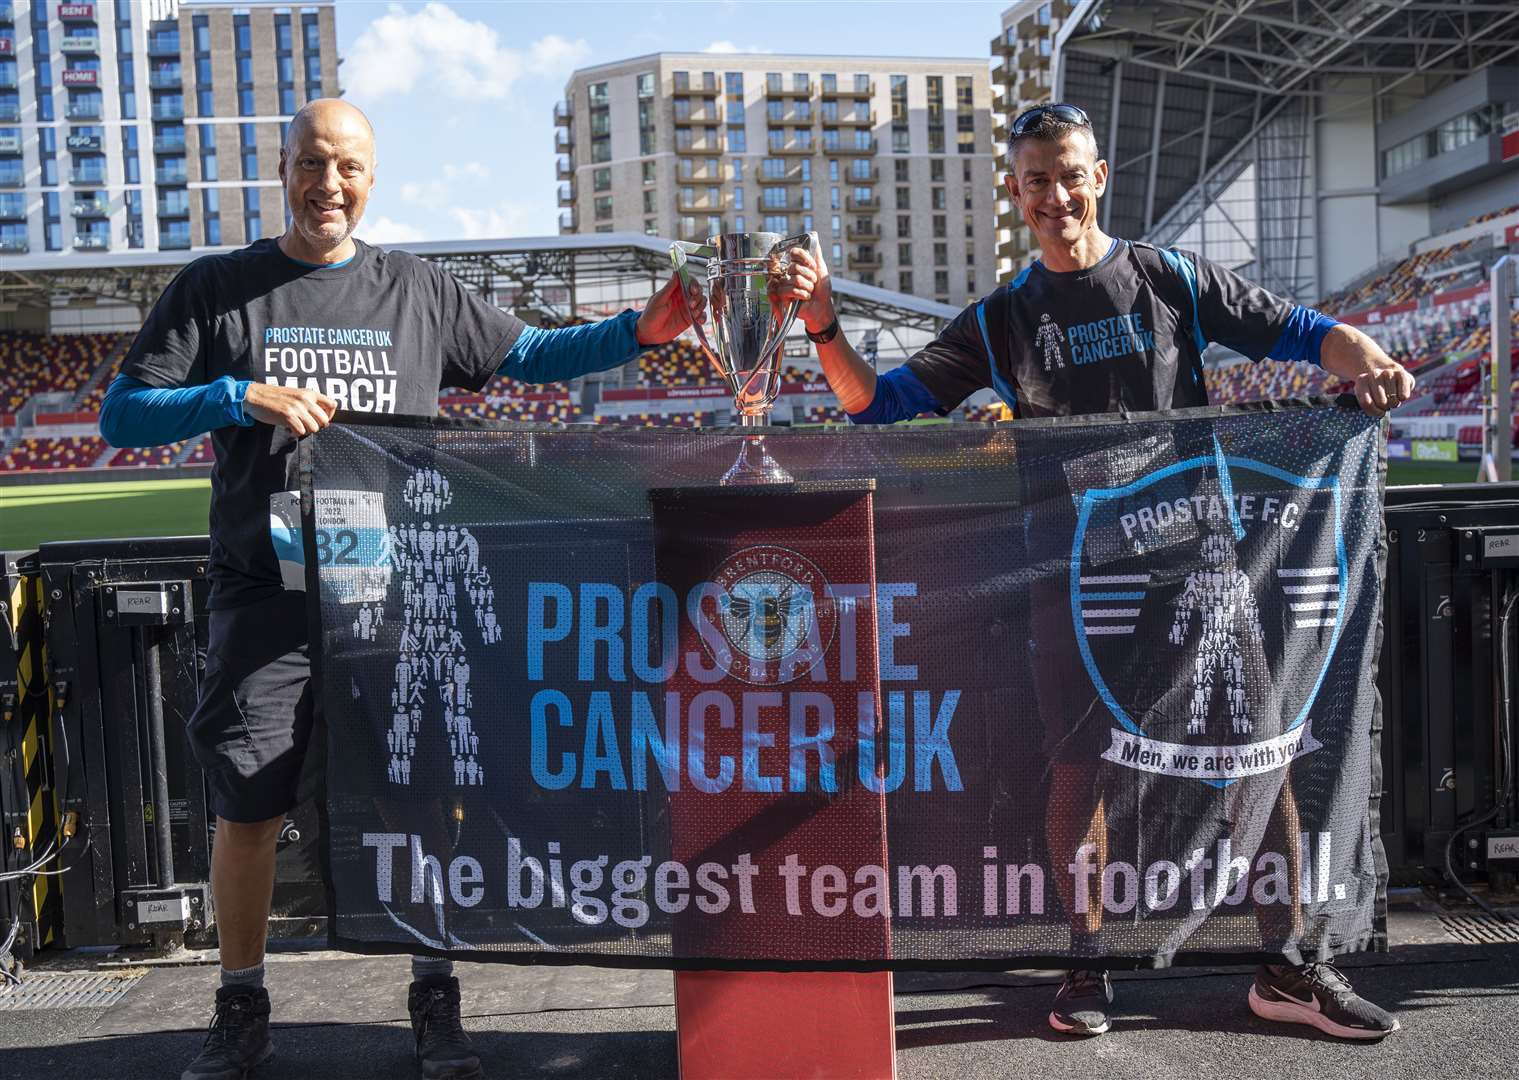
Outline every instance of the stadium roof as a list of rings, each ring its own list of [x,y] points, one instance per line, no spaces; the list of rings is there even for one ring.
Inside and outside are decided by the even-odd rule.
[[[537,237],[434,241],[381,245],[436,262],[478,291],[510,290],[515,293],[514,306],[538,308],[561,318],[601,299],[646,296],[650,288],[670,273],[669,241],[633,232]],[[208,253],[204,250],[19,256],[0,261],[0,305],[42,307],[101,301],[151,305],[180,268]],[[842,278],[833,279],[841,315],[869,319],[889,328],[922,330],[931,333],[960,312],[956,307]]]
[[[1063,51],[1085,53],[1273,96],[1310,93],[1309,79],[1316,75],[1383,76],[1376,93],[1384,93],[1417,76],[1463,76],[1519,53],[1519,3],[1505,2],[1382,0],[1082,0],[1069,23]]]

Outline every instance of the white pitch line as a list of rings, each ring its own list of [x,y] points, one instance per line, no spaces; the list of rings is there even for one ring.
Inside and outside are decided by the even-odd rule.
[[[1340,605],[1338,600],[1332,601],[1311,601],[1290,603],[1289,608],[1293,611],[1338,610]]]
[[[1281,587],[1285,594],[1292,595],[1321,594],[1335,592],[1339,592],[1340,586],[1336,583],[1325,583],[1323,584],[1301,585],[1285,585]]]
[[[1280,568],[1275,571],[1279,577],[1324,577],[1338,574],[1338,567],[1319,567],[1315,568]]]
[[[1113,584],[1141,584],[1148,583],[1151,579],[1151,575],[1147,574],[1137,575],[1110,575],[1082,576],[1079,584],[1086,585]]]
[[[1331,618],[1327,619],[1298,619],[1295,623],[1295,627],[1317,627],[1332,626],[1336,625],[1337,619]]]
[[[1135,618],[1139,616],[1141,609],[1137,608],[1083,608],[1083,616],[1088,619],[1095,618]]]
[[[1120,635],[1131,634],[1135,632],[1135,625],[1102,625],[1086,627],[1086,635]]]

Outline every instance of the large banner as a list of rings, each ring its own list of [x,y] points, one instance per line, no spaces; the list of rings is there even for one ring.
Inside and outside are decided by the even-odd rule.
[[[1384,441],[1379,425],[1345,402],[1324,400],[1003,424],[771,431],[757,444],[744,431],[629,430],[346,417],[302,444],[302,527],[329,757],[326,804],[332,943],[367,952],[438,952],[470,959],[684,968],[839,969],[1008,968],[1103,956],[1121,965],[1315,958],[1379,946],[1383,866],[1374,814]],[[718,486],[740,453],[772,455],[796,483],[744,488]]]

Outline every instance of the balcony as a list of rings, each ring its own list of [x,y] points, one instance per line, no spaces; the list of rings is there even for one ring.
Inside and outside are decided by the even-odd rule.
[[[991,39],[989,46],[989,53],[994,57],[1009,54],[1016,45],[1016,35],[1011,29],[1006,33],[1013,33],[1014,40],[1009,42],[1003,34]]]
[[[22,187],[24,184],[24,172],[20,169],[0,171],[0,188],[7,188]]]
[[[710,125],[720,124],[722,120],[721,112],[714,101],[699,108],[695,108],[688,111],[683,115],[681,110],[675,110],[673,120],[675,126]]]
[[[845,201],[848,211],[874,213],[879,212],[881,208],[880,196],[873,196],[869,198],[858,198],[853,195],[847,195]]]
[[[555,152],[561,154],[568,154],[573,150],[574,142],[572,134],[564,130],[557,130],[555,137]]]
[[[678,82],[673,85],[672,96],[681,97],[688,97],[695,96],[714,100],[718,98],[720,92],[715,78],[711,84],[704,84],[700,86],[696,86],[689,83],[682,85]]]
[[[1018,96],[1021,101],[1036,103],[1046,100],[1049,96],[1048,73],[1043,73],[1039,75],[1031,76],[1022,80],[1017,89]]]
[[[675,153],[679,155],[722,156],[724,152],[721,140],[707,140],[693,141],[683,146],[677,141]]]
[[[91,218],[108,217],[110,212],[108,200],[100,196],[96,196],[88,199],[76,199],[71,208],[71,216],[78,218]]]
[[[774,145],[767,147],[766,153],[772,156],[813,156],[816,147],[810,143],[787,143],[778,146]]]
[[[0,239],[0,251],[15,253],[25,253],[29,251],[29,244],[27,239],[22,237],[5,237]]]
[[[21,117],[21,111],[19,103],[0,103],[0,122],[19,122]]]
[[[866,110],[862,112],[852,111],[846,114],[841,115],[835,120],[828,121],[829,125],[836,124],[842,126],[869,127],[875,126],[877,117],[874,110]]]
[[[179,89],[183,87],[182,71],[177,64],[170,68],[155,68],[149,72],[149,86],[153,89]]]
[[[162,185],[178,185],[188,183],[187,171],[183,167],[178,168],[160,168],[155,170],[155,183]]]
[[[0,0],[0,24],[10,24],[14,22],[14,8],[11,0]]]
[[[68,151],[75,154],[95,153],[104,153],[104,141],[102,137],[97,135],[69,134],[65,140],[65,146]]]
[[[0,89],[11,90],[19,89],[19,77],[14,68],[9,68],[0,73]]]
[[[76,250],[93,251],[101,251],[108,250],[110,245],[109,236],[96,234],[76,234],[73,238],[73,246]]]
[[[566,127],[570,125],[573,115],[573,110],[568,102],[561,100],[555,102],[553,109],[554,122],[556,127]]]
[[[0,220],[9,221],[24,221],[26,217],[26,206],[24,196],[7,196],[0,199]]]
[[[788,193],[784,200],[776,200],[772,198],[761,198],[757,208],[761,214],[770,214],[810,212],[814,209],[810,199],[805,200],[801,195]]]
[[[576,228],[577,216],[575,211],[573,209],[562,211],[559,216],[559,228],[561,232],[574,232]]]
[[[878,241],[882,235],[880,227],[872,223],[850,223],[846,228],[846,236],[848,240],[865,241]]]
[[[189,234],[173,235],[167,235],[160,233],[159,250],[188,250],[191,246]]]
[[[882,257],[879,251],[874,249],[854,249],[849,252],[849,265],[851,269],[880,269],[883,264]]]
[[[558,204],[561,207],[573,207],[575,204],[575,188],[573,182],[560,183],[557,190]]]
[[[170,35],[149,35],[147,49],[147,53],[150,58],[178,58],[180,54],[180,41],[177,33]]]
[[[861,184],[872,184],[880,181],[881,174],[879,168],[873,165],[868,165],[863,161],[852,162],[852,166],[867,165],[863,170],[852,167],[844,174],[842,182],[846,184],[856,185]]]
[[[720,213],[724,208],[722,195],[715,200],[709,198],[704,194],[691,196],[689,199],[683,195],[677,194],[676,206],[679,213],[684,214],[711,214]]]
[[[17,134],[0,134],[0,154],[17,155],[22,154],[23,146],[21,136]]]
[[[176,136],[156,135],[153,141],[153,149],[155,153],[184,153],[186,149],[186,140],[182,130]]]
[[[157,213],[160,218],[188,218],[190,214],[190,203],[188,199],[159,199],[157,203]]]
[[[93,55],[99,52],[99,37],[94,34],[73,34],[62,36],[59,43],[59,50],[66,55]]]
[[[152,119],[156,121],[176,121],[183,120],[185,116],[184,106],[182,101],[176,102],[155,102],[152,107],[151,114]]]
[[[828,153],[843,156],[875,155],[878,151],[878,141],[872,138],[862,144],[841,142],[837,147],[829,148]]]
[[[682,164],[692,166],[688,169],[683,168],[678,171],[678,180],[680,184],[701,183],[720,183],[725,179],[721,162],[708,161],[687,161]]]
[[[806,114],[790,111],[779,117],[767,117],[767,123],[772,126],[788,127],[803,127],[810,128],[817,119],[817,114],[809,110]]]
[[[59,19],[64,23],[75,22],[94,23],[96,18],[95,7],[94,3],[59,3],[57,10]]]
[[[69,180],[72,185],[86,187],[93,187],[104,186],[107,182],[105,170],[88,170],[84,171],[74,170],[69,173]]]
[[[574,178],[575,174],[574,166],[569,158],[562,156],[556,159],[556,178],[560,180],[570,180]]]
[[[862,84],[850,84],[846,85],[840,84],[835,90],[824,90],[821,95],[826,98],[870,98],[874,96],[875,88],[873,79]]]
[[[1048,70],[1050,63],[1050,55],[1042,53],[1038,47],[1030,47],[1025,49],[1018,55],[1017,62],[1018,67],[1026,72],[1032,72],[1038,70]]]
[[[804,99],[812,97],[812,87],[810,83],[800,88],[784,81],[778,88],[767,83],[765,93],[768,98],[789,98]]]
[[[767,171],[762,164],[755,167],[755,180],[762,184],[793,184],[810,183],[811,179],[810,170],[805,171],[799,161],[781,172]]]

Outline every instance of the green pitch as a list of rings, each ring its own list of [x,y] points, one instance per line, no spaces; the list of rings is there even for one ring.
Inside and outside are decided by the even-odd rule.
[[[208,531],[209,481],[204,479],[165,479],[0,487],[0,549],[24,550],[48,541],[130,537],[203,535]]]
[[[0,487],[0,550],[26,550],[47,541],[127,537],[201,535],[206,533],[210,489],[208,479],[164,479]],[[1476,477],[1476,463],[1397,462],[1389,463],[1389,484],[1471,483]]]

